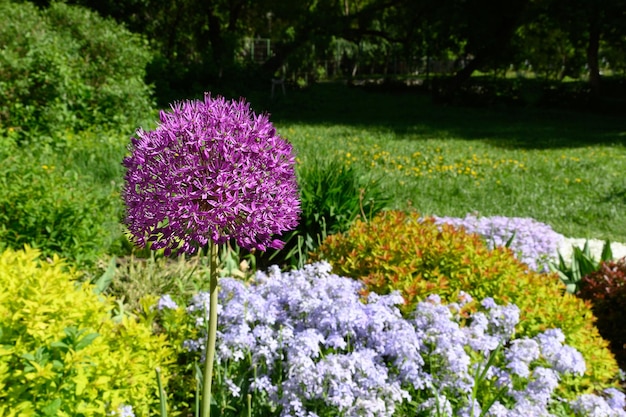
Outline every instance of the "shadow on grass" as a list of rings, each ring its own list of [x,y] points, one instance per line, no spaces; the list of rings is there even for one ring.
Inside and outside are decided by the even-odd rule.
[[[480,107],[435,105],[430,96],[422,91],[408,89],[385,91],[349,86],[339,83],[321,83],[303,90],[288,90],[286,96],[278,95],[271,99],[270,94],[258,93],[249,97],[257,111],[268,111],[275,124],[288,123],[319,124],[328,125],[343,124],[372,129],[390,130],[403,137],[428,138],[440,138],[451,137],[469,140],[481,140],[498,147],[528,149],[566,148],[616,144],[626,145],[626,117],[615,114],[606,114],[517,105],[492,104]]]

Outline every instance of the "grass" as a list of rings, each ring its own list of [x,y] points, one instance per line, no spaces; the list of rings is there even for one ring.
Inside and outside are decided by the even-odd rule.
[[[392,208],[414,208],[424,214],[447,216],[464,216],[470,212],[485,216],[498,215],[533,218],[548,224],[566,236],[626,241],[626,179],[622,171],[626,165],[626,123],[616,116],[521,107],[502,107],[480,108],[435,106],[425,96],[410,92],[384,93],[334,84],[322,84],[305,91],[289,91],[287,97],[277,97],[273,102],[267,97],[256,98],[255,109],[268,111],[279,132],[294,144],[301,162],[320,157],[335,158],[379,176],[385,189],[392,197]]]

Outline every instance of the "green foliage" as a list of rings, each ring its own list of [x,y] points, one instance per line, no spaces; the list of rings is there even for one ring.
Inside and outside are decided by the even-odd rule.
[[[194,400],[198,398],[198,392],[194,393],[197,382],[198,363],[201,359],[198,352],[190,352],[184,345],[184,340],[195,339],[199,337],[194,317],[188,313],[184,307],[156,309],[160,296],[148,294],[138,300],[139,308],[146,320],[154,324],[155,333],[165,336],[169,342],[176,362],[170,370],[171,376],[168,380],[164,380],[161,369],[161,383],[158,391],[160,400],[162,389],[164,402],[159,401],[159,411],[166,403],[166,411],[168,416],[190,416],[194,407]],[[173,300],[184,306],[188,299],[187,294],[174,293]],[[155,415],[157,408],[152,408],[152,415]],[[159,381],[155,379],[157,386]]]
[[[55,139],[57,150],[41,144],[21,148],[7,134],[6,145],[0,152],[0,198],[0,246],[20,249],[26,244],[40,249],[45,256],[56,254],[81,264],[92,263],[104,253],[122,251],[123,237],[119,220],[122,215],[122,204],[119,195],[121,184],[121,168],[119,162],[125,149],[112,138],[87,132],[76,135],[69,132]]]
[[[549,264],[550,270],[558,275],[565,285],[568,292],[574,294],[578,293],[581,279],[587,275],[597,271],[601,268],[602,263],[613,259],[610,243],[607,239],[603,247],[600,260],[596,260],[592,257],[587,240],[582,250],[578,247],[574,246],[570,263],[568,265],[560,253],[558,264],[552,263]]]
[[[183,256],[173,259],[152,254],[147,258],[141,258],[134,255],[117,259],[111,282],[105,293],[113,296],[131,312],[141,311],[143,299],[147,297],[158,297],[165,294],[171,295],[174,299],[187,300],[197,292],[208,288],[208,266],[202,262],[202,257],[195,257],[187,258]],[[103,269],[108,267],[102,264]]]
[[[39,9],[29,2],[0,1],[0,13],[3,17],[3,23],[0,28],[0,95],[4,98],[0,104],[0,127],[14,127],[26,137],[34,132],[48,133],[66,129],[80,130],[95,125],[102,127],[136,126],[151,110],[150,88],[144,82],[145,68],[151,57],[144,41],[111,20],[105,20],[84,8],[53,2],[48,8]]]
[[[624,324],[626,320],[626,283],[626,257],[616,261],[610,261],[602,262],[597,270],[585,275],[582,279],[580,288],[577,294],[580,298],[590,301],[595,315],[598,319],[597,326],[602,336],[610,342],[611,348],[621,368],[626,370],[626,328]]]
[[[390,199],[384,195],[378,180],[364,176],[360,170],[337,159],[314,159],[299,164],[297,170],[302,212],[298,226],[292,233],[288,234],[285,248],[278,252],[270,251],[265,257],[257,260],[261,267],[266,263],[286,264],[292,267],[298,267],[305,263],[307,254],[318,246],[328,235],[347,230],[357,218],[370,218],[385,208]]]
[[[75,272],[68,269],[58,257],[46,262],[39,259],[41,253],[28,247],[22,251],[7,250],[0,255],[0,318],[0,416],[107,416],[121,405],[132,405],[136,416],[147,416],[159,406],[154,368],[160,367],[165,382],[170,379],[173,353],[164,336],[155,336],[152,332],[152,323],[148,320],[137,320],[124,315],[114,320],[110,317],[114,304],[112,299],[95,293],[92,286],[78,283]]]
[[[418,301],[433,293],[450,302],[457,299],[459,292],[464,291],[476,299],[491,297],[498,303],[515,303],[520,309],[519,336],[532,336],[548,328],[561,328],[566,336],[567,343],[579,350],[585,358],[588,368],[585,378],[564,381],[569,392],[607,384],[617,374],[617,366],[605,340],[599,335],[589,303],[563,291],[563,286],[555,275],[536,273],[517,260],[509,249],[500,247],[490,251],[480,237],[449,225],[436,225],[432,219],[422,218],[416,213],[405,213],[398,211],[385,211],[369,222],[356,221],[348,232],[329,236],[311,258],[328,260],[333,266],[333,271],[340,275],[361,279],[370,291],[384,294],[398,289],[405,298],[404,312],[410,311]]]

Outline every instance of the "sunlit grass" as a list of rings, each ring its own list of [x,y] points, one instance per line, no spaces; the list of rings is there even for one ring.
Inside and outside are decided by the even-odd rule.
[[[419,98],[386,96],[372,93],[370,97],[358,91],[358,100],[368,99],[373,108],[360,119],[353,114],[349,123],[335,122],[336,114],[329,115],[331,123],[325,122],[318,110],[308,123],[305,115],[298,120],[280,119],[280,108],[277,125],[280,132],[294,144],[301,164],[313,158],[335,158],[380,178],[384,187],[393,199],[392,208],[406,209],[411,207],[422,213],[444,216],[464,216],[468,213],[490,216],[530,217],[551,225],[557,231],[567,236],[626,241],[626,148],[623,143],[625,127],[621,131],[618,121],[597,116],[558,112],[555,120],[533,109],[492,110],[484,109],[437,108]],[[415,121],[409,118],[405,107],[410,100],[422,108],[414,109]],[[375,106],[385,106],[386,117],[380,117]],[[388,107],[398,105],[396,113]],[[519,122],[507,124],[507,118]],[[436,121],[429,124],[428,116]],[[359,103],[361,110],[367,104]]]

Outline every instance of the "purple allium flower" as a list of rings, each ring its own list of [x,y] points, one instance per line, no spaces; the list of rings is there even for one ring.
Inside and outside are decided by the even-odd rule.
[[[207,93],[203,99],[175,103],[169,112],[161,111],[159,127],[151,131],[139,130],[130,147],[131,155],[123,160],[127,169],[123,194],[127,209],[126,223],[136,243],[141,246],[152,241],[152,248],[192,253],[212,240],[216,244],[224,243],[232,238],[242,247],[252,249],[282,248],[283,243],[272,236],[294,228],[297,224],[300,209],[294,165],[295,158],[291,144],[280,137],[266,115],[256,115],[245,101],[227,101],[222,97],[213,98]]]

